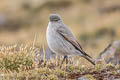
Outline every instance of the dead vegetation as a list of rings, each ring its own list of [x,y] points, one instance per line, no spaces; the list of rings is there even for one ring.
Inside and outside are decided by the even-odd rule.
[[[81,65],[83,64],[77,63],[77,65],[74,61],[73,57],[70,57],[69,60],[69,64],[65,64],[65,62],[60,69],[62,58],[61,56],[59,60],[57,56],[55,57],[57,58],[53,58],[47,59],[44,57],[46,56],[45,51],[43,51],[44,55],[41,58],[42,62],[41,63],[39,59],[39,61],[35,58],[38,58],[36,54],[41,54],[40,51],[40,49],[35,47],[21,44],[20,45],[16,45],[6,46],[4,45],[0,46],[0,78],[4,80],[14,80],[12,79],[21,80],[44,80],[62,80],[60,79],[67,80],[73,80],[77,79],[81,77],[85,77],[89,79],[90,80],[98,80],[115,79],[119,79],[120,77],[120,70],[119,72],[120,67],[119,65],[107,64],[107,65],[99,63],[97,65],[93,66]],[[78,61],[80,62],[79,58]]]

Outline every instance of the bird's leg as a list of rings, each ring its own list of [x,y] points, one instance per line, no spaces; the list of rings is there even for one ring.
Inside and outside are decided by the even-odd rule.
[[[66,64],[68,64],[68,56],[64,56],[63,60],[62,61],[62,65],[66,59]]]
[[[67,67],[68,61],[68,56],[64,56],[65,58],[66,63],[65,70],[68,71],[68,65]]]
[[[68,64],[68,56],[66,56],[66,64]]]
[[[60,68],[61,68],[63,63],[64,63],[65,60],[67,65],[68,63],[68,56],[64,56],[64,57],[61,64]]]

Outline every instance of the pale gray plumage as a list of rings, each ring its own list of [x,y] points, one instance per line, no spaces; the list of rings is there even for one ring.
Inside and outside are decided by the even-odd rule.
[[[49,24],[48,24],[46,36],[47,36],[47,42],[49,47],[52,51],[61,55],[67,56],[68,55],[82,56],[83,57],[89,61],[93,64],[95,64],[90,56],[85,53],[82,49],[80,45],[75,39],[72,33],[62,21],[60,15],[56,14],[51,14],[49,18]]]

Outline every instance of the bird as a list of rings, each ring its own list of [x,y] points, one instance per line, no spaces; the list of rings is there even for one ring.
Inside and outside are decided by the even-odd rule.
[[[94,65],[95,65],[95,63],[91,56],[90,56],[83,50],[81,46],[75,38],[73,34],[70,30],[64,23],[62,20],[60,15],[58,14],[50,14],[49,17],[49,21],[46,32],[46,36],[48,47],[55,53],[60,54],[58,55],[63,55],[64,57],[62,63],[66,60],[67,64],[68,63],[68,59],[67,61],[69,55],[78,56],[80,56],[84,58]]]

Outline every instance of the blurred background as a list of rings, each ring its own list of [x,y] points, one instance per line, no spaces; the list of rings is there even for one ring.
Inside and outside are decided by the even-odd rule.
[[[9,45],[10,44],[19,43],[32,44],[36,35],[35,45],[38,46],[45,45],[45,47],[47,47],[46,38],[46,30],[48,23],[49,19],[48,21],[49,14],[53,13],[57,13],[60,14],[65,23],[71,30],[86,52],[90,54],[94,57],[104,50],[105,47],[113,40],[119,40],[120,38],[120,1],[118,0],[1,0],[0,5],[0,44],[5,44]]]

